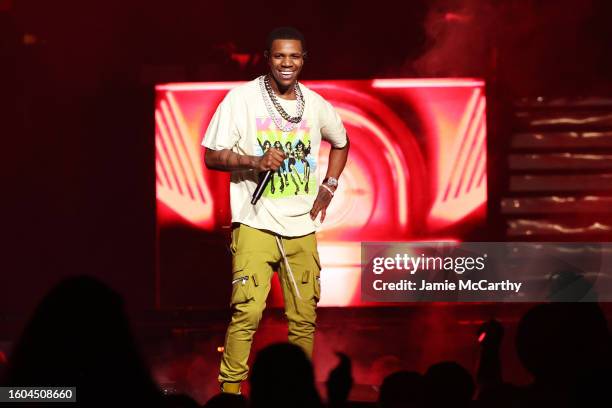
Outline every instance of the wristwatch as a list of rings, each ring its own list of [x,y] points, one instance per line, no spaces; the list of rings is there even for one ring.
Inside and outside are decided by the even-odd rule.
[[[330,187],[337,188],[338,184],[338,180],[336,178],[332,177],[328,177],[323,180],[323,184],[324,184]]]

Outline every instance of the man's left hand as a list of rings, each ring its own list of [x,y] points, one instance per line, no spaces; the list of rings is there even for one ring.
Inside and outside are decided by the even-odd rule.
[[[321,213],[321,222],[323,222],[325,218],[326,214],[326,210],[330,203],[333,196],[331,192],[324,187],[320,187],[318,191],[317,197],[310,212],[311,219],[315,220],[320,211]]]

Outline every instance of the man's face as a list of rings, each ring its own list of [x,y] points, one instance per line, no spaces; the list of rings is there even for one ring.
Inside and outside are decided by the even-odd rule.
[[[268,63],[271,74],[278,84],[280,88],[287,88],[293,85],[297,80],[304,63],[304,56],[301,41],[292,39],[278,39],[273,41],[269,52]]]

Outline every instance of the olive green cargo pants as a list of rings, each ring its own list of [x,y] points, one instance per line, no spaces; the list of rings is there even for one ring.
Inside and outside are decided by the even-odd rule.
[[[316,322],[316,306],[320,296],[320,266],[315,233],[300,237],[282,237],[270,232],[240,224],[232,230],[231,250],[233,254],[231,307],[232,317],[226,333],[224,351],[221,363],[219,382],[238,382],[246,380],[249,368],[247,363],[254,334],[257,330],[271,285],[271,279],[275,268],[279,267],[279,274],[285,305],[285,314],[288,320],[289,342],[301,346],[308,355],[312,355],[313,341]]]

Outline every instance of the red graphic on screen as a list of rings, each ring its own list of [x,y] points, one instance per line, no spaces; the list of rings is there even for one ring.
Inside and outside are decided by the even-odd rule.
[[[320,94],[335,107],[343,121],[351,140],[350,158],[340,180],[338,191],[328,210],[326,220],[318,234],[320,255],[323,264],[321,305],[346,305],[359,304],[360,242],[367,241],[431,240],[438,238],[462,240],[457,232],[466,220],[484,220],[486,204],[486,127],[484,85],[483,81],[468,79],[381,79],[357,81],[305,81],[304,84]],[[241,83],[191,83],[158,85],[156,113],[156,158],[158,221],[159,228],[183,223],[210,232],[230,225],[228,174],[205,169],[200,143],[212,115],[228,90]],[[323,142],[319,154],[320,174],[325,175],[329,146]]]

